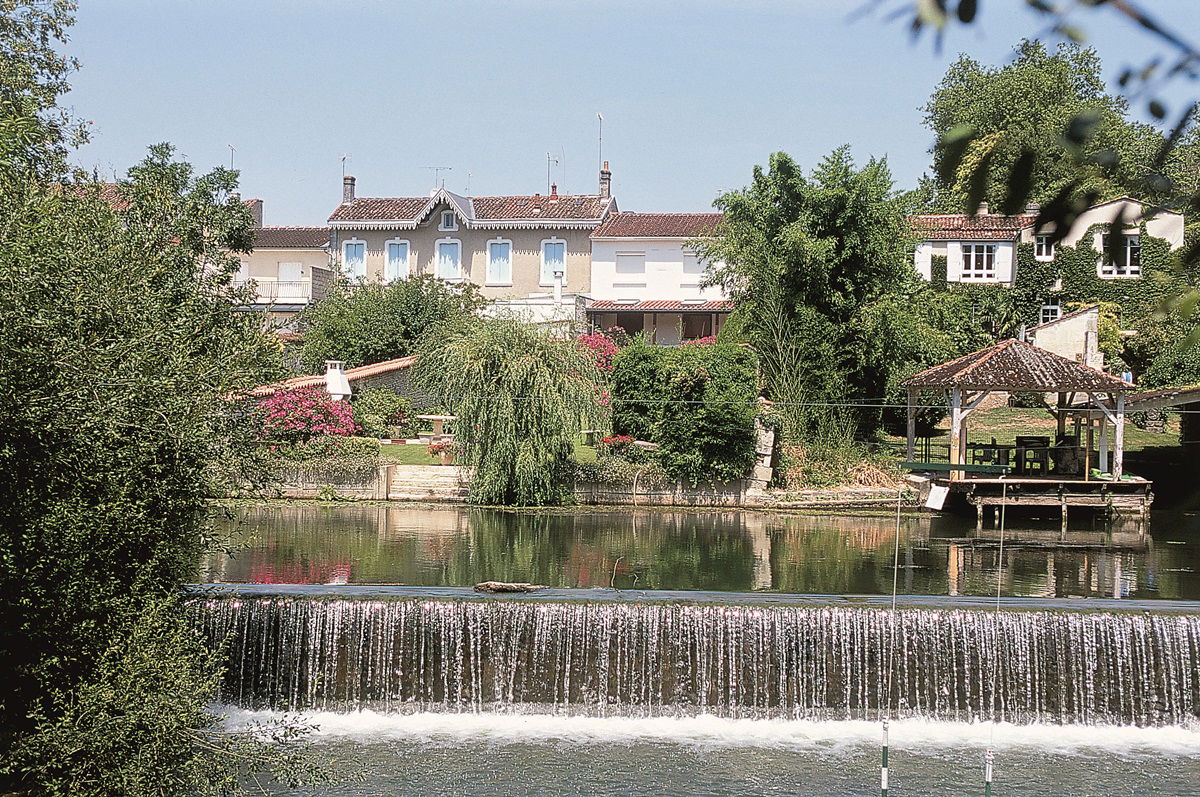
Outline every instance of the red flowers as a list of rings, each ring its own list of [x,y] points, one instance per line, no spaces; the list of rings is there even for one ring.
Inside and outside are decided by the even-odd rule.
[[[689,340],[683,341],[681,345],[706,346],[716,345],[716,335],[710,335]]]
[[[612,360],[620,349],[614,339],[604,331],[597,331],[592,333],[582,335],[577,338],[579,345],[592,356],[596,363],[598,369],[602,371],[611,371],[613,367]]]
[[[306,387],[290,390],[279,391],[260,401],[257,406],[262,416],[264,436],[274,439],[293,441],[301,441],[323,436],[350,436],[360,429],[353,419],[350,403],[335,401],[322,387]]]

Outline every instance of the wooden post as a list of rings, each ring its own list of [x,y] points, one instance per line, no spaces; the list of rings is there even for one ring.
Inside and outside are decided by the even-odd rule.
[[[1068,402],[1067,395],[1065,392],[1058,392],[1057,406],[1055,414],[1057,419],[1057,433],[1060,438],[1066,434],[1066,419],[1065,408]]]
[[[1124,434],[1125,410],[1125,396],[1122,392],[1116,398],[1116,417],[1114,423],[1114,444],[1113,461],[1111,471],[1113,480],[1120,480],[1123,474]]]
[[[962,391],[958,388],[952,388],[950,396],[951,412],[951,435],[949,456],[951,464],[963,464],[962,447]],[[962,477],[964,471],[956,471],[952,469],[949,474],[951,482]]]
[[[1090,480],[1091,462],[1091,454],[1094,443],[1095,420],[1089,409],[1087,424],[1087,429],[1086,442],[1084,454],[1084,481]]]
[[[906,432],[907,438],[906,457],[908,461],[914,461],[915,449],[916,415],[916,403],[918,396],[916,388],[907,388],[907,427]]]
[[[1099,446],[1100,450],[1099,461],[1099,468],[1101,472],[1110,472],[1109,455],[1109,443],[1107,431],[1108,424],[1106,416],[1102,414],[1099,420],[1100,427],[1099,436]]]

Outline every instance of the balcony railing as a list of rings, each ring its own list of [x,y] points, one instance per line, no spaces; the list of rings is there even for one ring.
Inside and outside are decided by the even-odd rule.
[[[269,278],[255,278],[237,281],[233,284],[239,289],[249,287],[255,292],[257,302],[286,303],[306,303],[313,298],[313,280],[286,281]]]

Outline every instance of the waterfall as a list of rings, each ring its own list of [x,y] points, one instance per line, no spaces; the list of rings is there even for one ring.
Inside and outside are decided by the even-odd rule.
[[[736,718],[874,719],[890,704],[894,716],[949,720],[1141,725],[1186,724],[1200,718],[1200,615],[1121,612],[1001,611],[925,608],[897,611],[868,607],[441,599],[365,599],[244,596],[194,599],[188,607],[205,638],[229,652],[221,700],[248,708],[343,710],[549,712],[595,716],[684,716],[704,713]],[[886,694],[888,661],[894,665],[891,695]]]

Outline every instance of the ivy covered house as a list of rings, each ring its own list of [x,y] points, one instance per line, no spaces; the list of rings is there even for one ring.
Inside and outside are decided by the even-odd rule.
[[[1114,310],[1123,329],[1136,330],[1138,321],[1149,316],[1163,297],[1180,288],[1188,277],[1172,267],[1172,253],[1184,245],[1184,217],[1179,212],[1157,209],[1128,196],[1096,204],[1082,213],[1059,242],[1051,242],[1051,230],[1035,227],[1039,206],[1029,205],[1024,213],[1013,216],[989,213],[985,202],[977,216],[954,214],[927,214],[911,217],[916,238],[915,265],[921,277],[949,288],[970,285],[1009,289],[1019,325],[1031,327],[1057,320],[1070,306],[1102,302]],[[1111,224],[1120,218],[1122,230],[1115,257],[1110,257],[1106,239]]]

